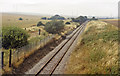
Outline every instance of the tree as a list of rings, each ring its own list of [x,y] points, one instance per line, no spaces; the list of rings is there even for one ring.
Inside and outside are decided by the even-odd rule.
[[[2,47],[6,49],[13,49],[24,46],[25,45],[28,43],[27,40],[29,36],[26,31],[22,29],[17,27],[10,26],[8,27],[3,27],[2,30]]]
[[[37,26],[44,26],[44,25],[41,21],[39,22],[38,22]]]
[[[50,33],[55,34],[60,34],[60,33],[64,28],[64,22],[62,21],[52,20],[54,21],[48,22],[45,24],[45,30]]]
[[[28,43],[27,40],[29,36],[24,30],[17,27],[14,27],[10,26],[8,27],[3,27],[2,30],[2,47],[6,49],[10,49],[9,52],[9,67],[11,67],[12,51],[11,49],[13,49],[24,46],[25,45]]]

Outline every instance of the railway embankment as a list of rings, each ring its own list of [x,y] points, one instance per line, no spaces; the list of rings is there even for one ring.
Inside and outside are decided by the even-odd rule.
[[[90,21],[87,25],[87,26],[82,36],[79,40],[78,44],[76,48],[72,53],[68,62],[66,69],[64,73],[67,74],[117,74],[118,72],[118,58],[119,60],[118,53],[118,28],[116,26],[100,21]]]

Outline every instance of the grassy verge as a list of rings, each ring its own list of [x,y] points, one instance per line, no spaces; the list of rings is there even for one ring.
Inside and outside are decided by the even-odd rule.
[[[118,31],[117,27],[114,26],[110,24],[104,23],[106,22],[96,21],[92,21],[88,23],[86,28],[83,34],[81,40],[80,38],[79,43],[74,52],[71,54],[70,59],[67,66],[65,73],[66,74],[117,74],[118,72]]]

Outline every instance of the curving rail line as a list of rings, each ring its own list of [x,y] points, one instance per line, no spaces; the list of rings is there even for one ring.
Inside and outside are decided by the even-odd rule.
[[[84,23],[75,30],[71,33],[73,34],[71,34],[68,36],[67,36],[66,40],[57,50],[50,58],[48,58],[44,64],[44,65],[41,66],[43,67],[40,67],[39,71],[34,75],[37,76],[40,74],[49,74],[51,76],[61,61],[64,57],[68,50],[71,46],[72,44],[78,36],[83,29],[84,26],[85,28],[85,26],[88,21],[87,21]]]

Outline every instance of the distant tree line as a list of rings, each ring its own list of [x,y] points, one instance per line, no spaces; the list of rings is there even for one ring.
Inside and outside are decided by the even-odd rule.
[[[61,21],[65,19],[64,17],[57,15],[53,16],[50,18],[45,18],[47,17],[40,18],[45,20],[48,19],[53,21],[48,22],[45,24],[44,25],[41,21],[39,22],[38,22],[37,26],[44,26],[44,29],[48,32],[54,34],[60,34],[60,33],[64,28],[65,24],[71,24],[71,20],[70,22],[66,22],[64,25],[64,21]],[[87,20],[98,20],[94,17],[90,18],[87,18],[87,16],[80,16],[76,18],[71,18],[72,20],[72,22],[76,22],[80,23],[80,25],[86,21]]]
[[[80,16],[76,18],[71,18],[73,22],[79,22],[81,24],[85,22],[87,19],[88,21],[87,16]]]
[[[90,19],[88,20],[99,20],[97,18],[93,17]]]
[[[45,17],[43,17],[40,19],[47,20],[65,20],[65,18],[59,15],[56,15],[49,18]]]
[[[81,24],[85,22],[87,20],[98,20],[98,19],[94,17],[90,18],[87,18],[87,16],[80,16],[76,18],[71,18],[73,22],[77,22]]]

